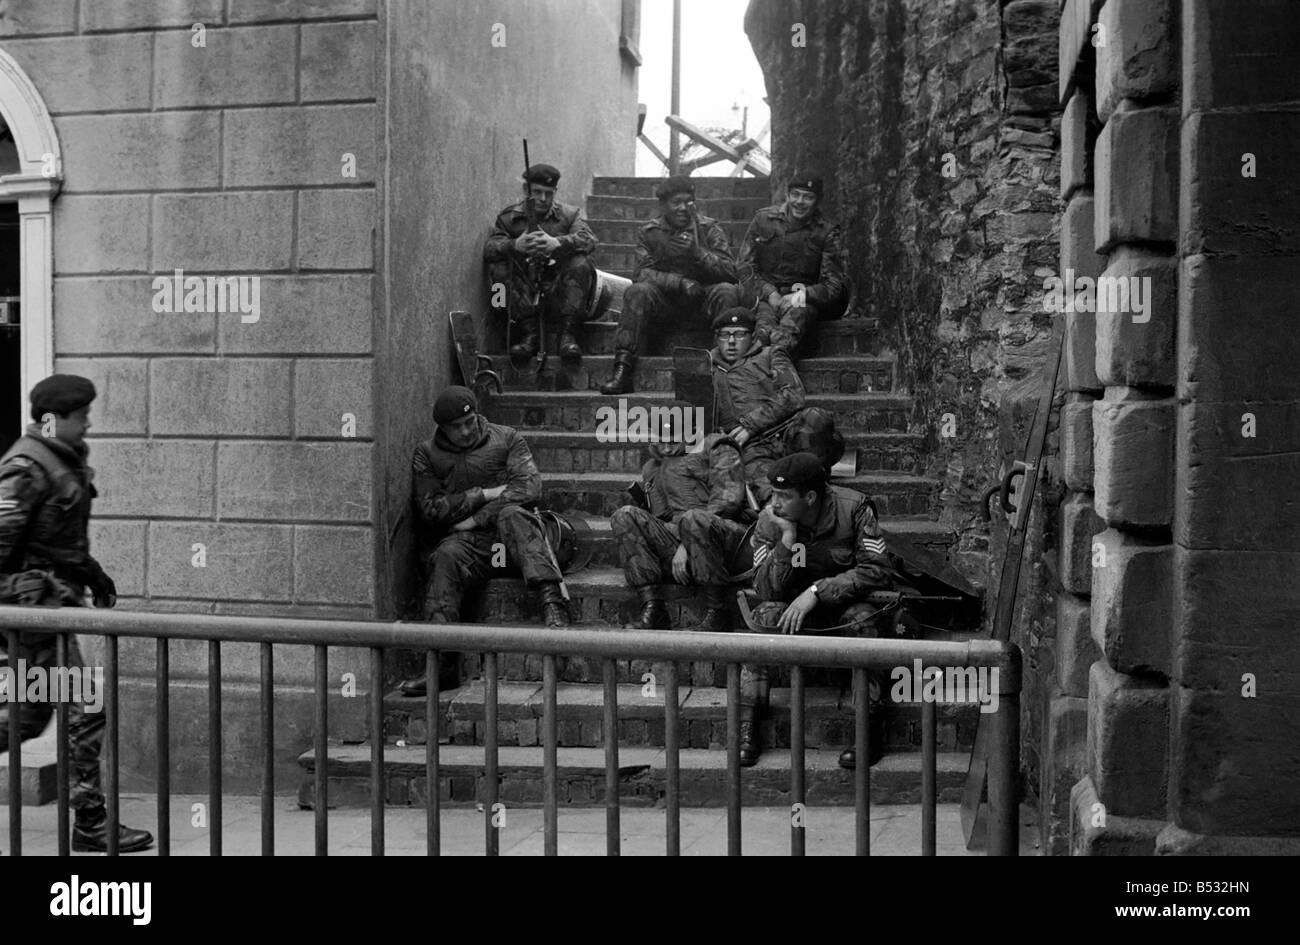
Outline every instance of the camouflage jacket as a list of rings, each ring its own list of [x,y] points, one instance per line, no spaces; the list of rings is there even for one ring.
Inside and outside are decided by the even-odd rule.
[[[670,241],[682,232],[693,233],[693,225],[681,230],[673,228],[662,216],[644,225],[638,233],[632,282],[648,282],[670,291],[680,290],[683,279],[690,278],[704,285],[737,282],[737,271],[725,230],[715,219],[699,214],[698,221],[703,243],[702,252],[696,258],[693,247],[681,249]]]
[[[751,539],[755,565],[754,586],[761,600],[789,601],[817,581],[819,603],[840,606],[862,601],[868,592],[893,589],[898,577],[890,557],[870,498],[846,487],[827,486],[818,519],[811,528],[797,527],[796,546],[802,544],[802,561],[797,559],[794,550],[785,546],[776,527],[759,522]]]
[[[727,432],[740,425],[748,429],[755,438],[796,414],[805,404],[804,387],[791,359],[785,351],[756,343],[749,352],[733,364],[726,364],[716,348],[710,352],[712,364],[715,407],[718,429]]]
[[[564,259],[575,255],[593,253],[598,245],[596,237],[588,224],[582,209],[555,201],[546,215],[538,220],[539,227],[549,235],[557,238],[560,244],[551,258]],[[517,255],[513,241],[527,230],[527,213],[522,200],[500,212],[484,247],[484,261],[489,263],[513,260]]]
[[[17,440],[0,461],[0,600],[7,596],[6,577],[30,570],[46,571],[81,594],[87,585],[96,586],[107,579],[100,565],[89,552],[88,524],[94,495],[93,471],[86,463],[87,450],[41,434],[40,424],[29,424],[26,435]]]
[[[542,479],[524,438],[513,428],[492,423],[479,417],[481,434],[475,444],[466,449],[457,448],[438,430],[433,437],[417,446],[412,462],[413,496],[423,526],[422,537],[435,542],[446,535],[454,524],[472,516],[475,528],[494,527],[499,511],[508,504],[532,505],[541,497]],[[506,488],[499,498],[488,501],[482,490],[505,484]]]
[[[745,502],[743,471],[739,452],[731,441],[715,434],[705,438],[700,450],[675,456],[659,456],[648,461],[642,468],[641,476],[650,511],[656,518],[675,523],[689,509],[700,508],[724,518],[735,519],[739,517]]]
[[[787,294],[795,284],[803,284],[808,301],[818,305],[834,304],[844,299],[846,291],[841,229],[814,210],[812,218],[801,223],[792,223],[786,217],[783,205],[778,205],[758,210],[745,235],[739,253],[739,268],[746,276],[746,284],[762,299],[767,299],[775,290]]]

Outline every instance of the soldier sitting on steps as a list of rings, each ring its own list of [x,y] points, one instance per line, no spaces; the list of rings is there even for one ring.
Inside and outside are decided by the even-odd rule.
[[[413,460],[413,497],[419,516],[419,533],[427,579],[422,618],[429,623],[459,622],[463,596],[480,588],[503,567],[518,570],[541,597],[544,623],[553,627],[569,626],[570,619],[560,588],[561,574],[537,517],[529,510],[541,496],[542,480],[525,439],[513,428],[491,423],[478,413],[475,395],[466,387],[451,386],[438,396],[434,406],[435,436],[416,447]],[[404,695],[423,695],[426,687],[423,675],[401,685]]]
[[[754,587],[759,603],[754,610],[752,632],[787,633],[834,628],[839,635],[878,637],[888,616],[864,600],[869,592],[894,589],[900,578],[889,557],[872,501],[860,492],[828,484],[824,466],[817,456],[807,452],[792,454],[773,463],[768,474],[773,489],[771,503],[762,510],[752,540],[755,568]],[[743,665],[741,675],[740,737],[741,765],[753,765],[761,755],[760,724],[769,700],[767,666]],[[881,755],[883,736],[880,710],[871,713],[872,765]],[[857,760],[853,748],[841,753],[840,764],[851,769]],[[873,702],[879,698],[879,680],[872,679]]]
[[[636,359],[647,327],[657,332],[673,326],[668,317],[684,316],[689,320],[714,316],[726,306],[726,288],[734,289],[737,273],[724,228],[714,219],[695,213],[694,183],[687,177],[669,177],[656,190],[662,215],[641,228],[635,253],[633,284],[626,291],[615,340],[615,361],[612,376],[599,390],[608,396],[632,391]]]
[[[596,271],[590,256],[598,245],[581,209],[554,200],[560,172],[550,165],[538,164],[528,167],[524,177],[524,200],[502,210],[484,247],[490,291],[496,299],[499,286],[505,286],[508,313],[513,325],[510,355],[517,362],[531,358],[539,351],[539,315],[542,308],[560,320],[560,358],[577,360],[582,354],[576,335],[589,306],[596,281]],[[532,201],[532,214],[536,226],[530,230],[528,201]]]
[[[660,441],[650,446],[652,457],[643,467],[641,484],[649,509],[628,505],[617,510],[610,519],[628,585],[636,589],[642,606],[639,618],[624,625],[628,629],[672,629],[661,585],[670,578],[681,584],[702,585],[706,614],[695,630],[730,631],[726,605],[728,575],[723,563],[745,536],[746,527],[737,520],[745,502],[739,452],[733,443],[716,435],[706,437],[698,450],[690,452],[669,426]]]

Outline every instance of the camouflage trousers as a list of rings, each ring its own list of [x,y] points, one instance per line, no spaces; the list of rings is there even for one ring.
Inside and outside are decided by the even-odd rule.
[[[642,282],[628,287],[624,295],[623,304],[615,337],[616,351],[638,356],[641,342],[648,325],[655,331],[662,332],[681,327],[709,327],[713,318],[727,307],[728,290],[736,288],[726,282],[707,286],[703,303],[690,301],[680,292],[665,290],[654,284]]]
[[[561,573],[555,565],[539,523],[533,514],[517,505],[506,505],[498,514],[495,528],[454,532],[442,539],[425,558],[428,576],[423,611],[425,621],[438,614],[450,622],[459,620],[465,594],[480,590],[492,576],[521,575],[530,585],[561,580]]]
[[[742,306],[756,310],[756,332],[768,338],[772,346],[782,348],[792,356],[812,325],[825,318],[834,318],[843,315],[845,304],[826,305],[806,300],[806,305],[789,308],[783,316],[765,299],[758,299],[752,288],[737,286],[727,286],[726,307]],[[780,290],[787,294],[793,286],[786,286]]]
[[[679,545],[686,546],[692,585],[726,585],[730,580],[727,562],[746,532],[745,526],[700,509],[686,510],[676,524],[665,523],[638,506],[623,506],[611,516],[611,528],[617,541],[627,584],[632,587],[672,583],[671,561]]]
[[[77,820],[96,820],[106,806],[101,784],[100,758],[106,722],[103,711],[91,711],[81,702],[69,701],[67,734],[70,760],[70,808],[77,812]],[[19,636],[19,652],[15,657],[4,650],[4,638],[0,635],[0,667],[8,667],[14,675],[18,673],[20,658],[28,670],[35,667],[48,671],[62,667],[80,671],[84,665],[75,636],[69,636],[67,659],[63,665],[57,661],[56,637],[44,634],[28,634]],[[18,713],[21,740],[26,741],[41,734],[56,710],[57,702],[52,699],[38,702],[16,701],[10,692],[0,702],[0,755],[9,748],[9,713]],[[26,681],[14,678],[16,685],[24,685]]]
[[[535,283],[530,279],[527,266],[522,262],[501,262],[488,264],[489,291],[495,300],[498,294],[497,285],[505,285],[507,310],[513,321],[520,322],[533,318],[543,310],[547,316],[584,321],[590,307],[597,279],[595,265],[587,254],[577,254],[545,268],[540,283]],[[541,294],[541,306],[532,303],[540,288]]]

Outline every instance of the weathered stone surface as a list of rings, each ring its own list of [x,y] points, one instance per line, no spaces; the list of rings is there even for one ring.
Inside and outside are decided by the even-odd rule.
[[[1112,527],[1141,528],[1171,527],[1173,517],[1173,465],[1175,412],[1173,399],[1153,399],[1135,389],[1113,387],[1106,390],[1105,396],[1094,404],[1093,424],[1094,428],[1095,498],[1097,514]]]
[[[1093,146],[1099,126],[1092,109],[1092,98],[1086,90],[1076,90],[1070,97],[1065,107],[1061,124],[1061,170],[1060,193],[1062,199],[1068,200],[1077,189],[1093,187]]]
[[[1170,689],[1165,685],[1115,671],[1102,659],[1093,664],[1090,675],[1088,750],[1091,777],[1100,801],[1105,805],[1107,816],[1158,817],[1163,815],[1167,796],[1169,769],[1168,749],[1170,733],[1169,714]]]
[[[1109,264],[1098,283],[1096,324],[1097,328],[1096,371],[1102,383],[1113,386],[1173,388],[1176,381],[1174,338],[1178,307],[1176,258],[1122,245],[1111,256]]]
[[[376,173],[375,148],[375,106],[366,104],[308,106],[290,109],[242,109],[227,113],[225,120],[224,180],[227,187],[283,185],[301,187],[331,184],[356,184],[372,182]],[[347,154],[355,158],[355,177],[344,177],[351,163],[346,161]]]
[[[1242,330],[1241,312],[1300,312],[1300,283],[1295,277],[1300,261],[1296,256],[1265,258],[1210,257],[1199,255],[1182,259],[1178,322],[1179,398],[1203,403],[1222,402],[1241,404],[1243,412],[1259,402],[1300,402],[1300,373],[1293,368],[1300,363],[1300,332],[1289,330],[1268,331],[1266,348],[1262,347],[1259,333]]]
[[[147,110],[150,106],[150,36],[143,34],[114,36],[86,36],[44,39],[36,42],[10,41],[5,43],[5,51],[11,54],[38,88],[49,113]]]
[[[1058,53],[1059,57],[1058,84],[1059,100],[1063,105],[1077,85],[1085,84],[1087,78],[1091,77],[1094,59],[1091,43],[1093,35],[1091,29],[1103,0],[1065,0],[1061,8]]]
[[[321,18],[374,16],[376,11],[376,0],[259,0],[255,3],[234,3],[230,12],[231,23],[258,22],[280,20],[301,20]]]
[[[320,275],[316,276],[267,276],[260,279],[260,319],[255,322],[245,322],[240,314],[218,315],[221,351],[232,354],[366,354],[370,353],[372,330],[372,277],[368,275]]]
[[[371,189],[353,191],[331,189],[302,191],[299,195],[298,261],[300,269],[369,269],[373,267],[373,236],[376,224],[376,193]]]
[[[289,268],[293,243],[294,208],[292,193],[249,192],[193,195],[159,194],[154,201],[153,267],[155,271],[170,272],[178,268],[193,274],[214,272],[281,270]]]
[[[292,530],[289,526],[200,522],[154,522],[149,526],[149,591],[152,596],[194,598],[206,600],[226,599],[291,600],[293,595],[293,561]]]
[[[1073,817],[1071,822],[1070,853],[1076,856],[1149,856],[1154,854],[1156,838],[1166,824],[1165,820],[1135,818],[1116,815],[1107,810],[1100,800],[1091,778],[1086,776],[1076,784],[1072,792]]]
[[[1174,824],[1170,824],[1161,831],[1156,840],[1155,856],[1295,856],[1300,855],[1300,837],[1264,836],[1213,836],[1194,833],[1183,829]]]
[[[57,274],[82,273],[145,272],[149,267],[149,198],[145,196],[88,196],[64,195],[54,202],[54,266]]]
[[[372,402],[374,363],[368,358],[350,359],[302,359],[295,363],[294,436],[298,438],[344,438],[344,431],[349,422],[344,416],[350,414],[355,421],[355,437],[370,439],[374,432]]]
[[[1300,474],[1300,403],[1245,403],[1194,403],[1181,406],[1175,539],[1185,547],[1201,549],[1300,552],[1300,501],[1293,488]]]
[[[370,444],[315,442],[224,442],[217,444],[217,514],[223,518],[245,518],[282,521],[365,522],[372,518]]]
[[[1096,47],[1097,112],[1102,122],[1107,122],[1123,98],[1140,101],[1167,96],[1174,90],[1178,77],[1178,48],[1175,40],[1176,18],[1172,0],[1106,0],[1098,15],[1098,23],[1104,31],[1106,42]]]
[[[155,313],[152,307],[152,276],[122,278],[54,279],[54,302],[59,316],[54,320],[55,350],[58,356],[165,353],[212,353],[215,348],[215,319],[213,315],[200,313]]]
[[[1061,583],[1066,590],[1076,594],[1089,595],[1092,590],[1092,570],[1093,538],[1106,527],[1095,512],[1092,495],[1076,492],[1061,507]]]
[[[323,24],[309,24],[301,26],[301,59],[299,80],[302,102],[373,100],[376,45],[376,25],[372,22],[346,22]]]
[[[1173,243],[1177,240],[1179,163],[1178,110],[1174,106],[1117,111],[1107,123],[1097,139],[1095,159],[1095,187],[1096,199],[1095,240],[1098,251],[1107,252],[1120,242],[1154,242]]]
[[[296,28],[288,25],[236,29],[210,28],[206,30],[206,46],[198,49],[192,45],[190,31],[164,31],[156,34],[154,50],[154,107],[254,105],[294,102],[296,97]]]
[[[56,372],[77,374],[89,378],[95,385],[97,395],[92,407],[92,437],[105,434],[118,435],[143,435],[147,433],[148,379],[148,364],[144,359],[124,358],[61,358],[56,359],[55,368]]]
[[[1293,652],[1289,660],[1292,676],[1287,691],[1270,691],[1262,682],[1255,696],[1243,696],[1243,683],[1215,692],[1180,687],[1175,690],[1173,743],[1171,747],[1170,808],[1174,823],[1186,830],[1206,834],[1300,836],[1300,816],[1294,799],[1300,794],[1300,767],[1289,761],[1296,751],[1295,726],[1287,723],[1300,711],[1300,689],[1293,674],[1297,662]]]
[[[152,362],[150,425],[153,434],[203,436],[290,436],[292,405],[289,359],[224,358],[159,358]]]
[[[1121,673],[1161,674],[1167,676],[1171,673],[1171,641],[1175,631],[1174,608],[1174,549],[1172,545],[1149,543],[1114,529],[1108,529],[1096,537],[1102,548],[1094,561],[1091,618],[1091,635],[1111,667]]]
[[[92,463],[97,470],[96,485],[99,495],[95,503],[95,511],[99,515],[144,518],[198,518],[210,516],[213,509],[213,443],[192,440],[114,440],[95,442]]]
[[[1086,698],[1089,690],[1089,674],[1092,663],[1101,658],[1101,653],[1091,635],[1091,615],[1092,603],[1089,599],[1064,591],[1057,597],[1056,654],[1056,673],[1058,685],[1063,693],[1068,696]]]
[[[1088,394],[1071,393],[1062,407],[1060,424],[1061,462],[1064,481],[1068,487],[1077,491],[1091,493],[1093,489],[1093,437],[1092,416],[1093,404],[1096,398]]]
[[[141,191],[170,189],[213,188],[219,185],[220,163],[220,113],[216,111],[173,111],[167,112],[102,116],[65,116],[57,124],[63,152],[64,193],[83,191]]]
[[[1201,253],[1254,256],[1300,255],[1300,224],[1291,210],[1300,202],[1300,155],[1292,145],[1300,135],[1300,113],[1278,110],[1188,115],[1183,127],[1182,175],[1184,180],[1181,251],[1185,257]]]
[[[76,27],[76,0],[7,0],[0,12],[0,36],[32,36],[74,32]]]
[[[1073,816],[1070,802],[1073,785],[1086,774],[1087,699],[1058,695],[1051,700],[1044,732],[1045,744],[1042,766],[1042,785],[1040,789],[1041,821],[1044,826],[1046,851],[1051,855],[1068,855],[1070,824]]]
[[[1068,291],[1081,278],[1095,278],[1104,270],[1106,258],[1094,251],[1094,222],[1095,200],[1090,191],[1077,191],[1066,207],[1062,218],[1060,254],[1061,277]],[[1066,313],[1065,350],[1067,389],[1073,391],[1099,392],[1103,387],[1095,372],[1096,315],[1090,308],[1077,309]]]
[[[373,603],[374,585],[373,562],[373,532],[368,527],[299,526],[294,529],[294,597],[298,602],[312,603],[349,604],[369,607]]]
[[[188,27],[197,22],[210,26],[221,23],[223,0],[96,0],[81,4],[81,26],[85,32],[165,27]]]
[[[1300,73],[1295,68],[1295,50],[1300,47],[1300,20],[1288,0],[1260,0],[1246,4],[1228,0],[1185,0],[1181,3],[1184,100],[1189,111],[1243,105],[1258,106],[1300,100]],[[1250,50],[1250,55],[1242,55],[1241,50]]]
[[[144,569],[146,545],[145,537],[146,523],[142,521],[110,519],[92,516],[89,527],[91,553],[114,581],[119,596],[141,596],[145,589],[145,574]]]

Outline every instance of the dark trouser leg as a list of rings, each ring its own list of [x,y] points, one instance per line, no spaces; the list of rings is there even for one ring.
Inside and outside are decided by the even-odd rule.
[[[562,358],[580,358],[582,353],[577,340],[577,334],[589,308],[596,281],[596,268],[587,254],[579,254],[557,263],[559,270],[556,285],[548,300],[548,314],[553,314],[558,318],[561,334],[559,352]]]
[[[530,280],[526,266],[509,262],[497,262],[488,265],[489,292],[494,308],[500,308],[499,302],[504,289],[505,306],[511,325],[509,333],[511,345],[509,354],[517,360],[524,360],[536,354],[539,348],[539,307],[535,300],[539,293],[539,287]]]
[[[716,316],[726,309],[741,304],[742,291],[740,286],[729,283],[717,283],[707,286],[702,315],[705,326],[709,327]]]
[[[763,440],[747,442],[742,449],[742,460],[745,480],[753,491],[760,508],[766,504],[771,495],[771,485],[767,477],[770,466],[783,455],[779,437],[772,437]]]
[[[634,385],[635,366],[646,324],[665,309],[667,302],[667,295],[656,286],[648,283],[636,283],[626,290],[623,300],[623,307],[615,337],[615,358],[613,372],[610,379],[599,388],[604,395],[615,395],[631,392]]]
[[[746,766],[754,764],[761,754],[762,747],[760,735],[762,722],[768,708],[770,688],[768,666],[760,664],[742,664],[741,671],[740,721],[741,763]],[[782,602],[760,602],[754,608],[752,614],[754,627],[744,626],[741,631],[753,633],[780,633],[777,624],[787,605]]]
[[[526,582],[532,587],[561,581],[561,574],[554,563],[539,522],[533,514],[517,505],[507,505],[501,509],[497,516],[496,531],[505,548],[508,565],[519,570]]]
[[[665,605],[662,584],[672,580],[671,562],[678,546],[676,527],[657,519],[646,510],[633,506],[625,506],[615,511],[611,519],[611,529],[618,545],[627,585],[637,591],[640,605],[640,614],[623,626],[634,629],[671,629],[671,622]]]
[[[687,550],[693,582],[701,587],[706,611],[702,623],[695,629],[722,632],[731,630],[733,623],[727,615],[727,600],[731,577],[727,563],[746,533],[746,526],[701,509],[690,509],[685,512],[679,522],[682,544]]]
[[[776,315],[776,311],[767,300],[758,300],[755,311],[756,317],[755,337],[760,339],[766,344],[770,344],[774,333],[777,329],[778,319]]]
[[[782,347],[793,357],[800,343],[806,336],[809,329],[820,320],[835,317],[843,312],[844,304],[827,305],[805,299],[805,305],[791,308],[780,318],[777,326],[772,335],[772,343],[774,347]]]
[[[430,555],[431,574],[426,587],[424,614],[426,621],[438,614],[450,622],[459,622],[464,595],[482,586],[489,576],[492,562],[492,546],[496,540],[494,533],[483,531],[467,531],[454,533],[441,540]]]

